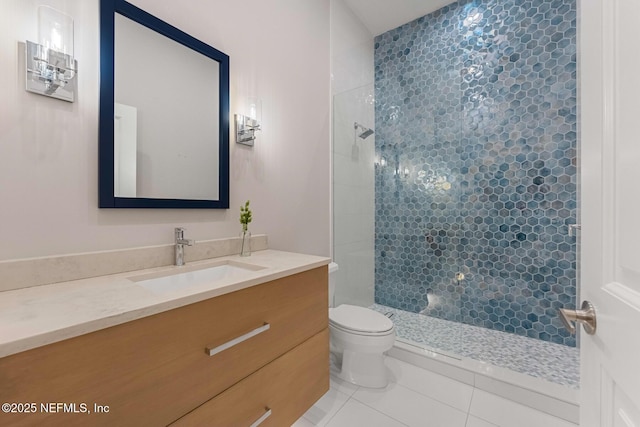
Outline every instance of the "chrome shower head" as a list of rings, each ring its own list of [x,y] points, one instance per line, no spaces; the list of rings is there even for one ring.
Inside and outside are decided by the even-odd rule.
[[[365,131],[358,135],[360,138],[365,139],[375,133],[374,132],[374,131],[370,129],[365,130]]]
[[[363,126],[356,122],[354,122],[354,128],[356,131],[357,135],[362,139],[365,139],[375,133],[373,130],[364,126]],[[358,131],[359,130],[362,132],[358,133],[357,133]]]

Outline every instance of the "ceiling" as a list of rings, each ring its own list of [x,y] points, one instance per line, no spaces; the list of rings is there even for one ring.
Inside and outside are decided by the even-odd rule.
[[[453,2],[453,0],[345,0],[346,3],[374,36],[378,35],[411,21],[430,13],[448,4]]]

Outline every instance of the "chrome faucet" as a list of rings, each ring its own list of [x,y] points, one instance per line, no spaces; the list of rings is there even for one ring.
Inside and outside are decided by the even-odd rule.
[[[185,229],[180,227],[175,229],[175,265],[180,266],[184,265],[184,245],[191,246],[195,244],[195,240],[189,239],[184,239],[184,233]]]

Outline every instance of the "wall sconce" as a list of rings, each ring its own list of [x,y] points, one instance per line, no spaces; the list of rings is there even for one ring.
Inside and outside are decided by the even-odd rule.
[[[244,145],[253,146],[256,138],[256,132],[261,130],[261,102],[256,99],[248,99],[249,112],[248,115],[239,114],[235,114],[236,143],[239,143]]]
[[[77,63],[73,56],[74,43],[73,24],[72,17],[48,6],[38,6],[38,43],[26,41],[26,90],[35,93],[71,102],[75,102]]]

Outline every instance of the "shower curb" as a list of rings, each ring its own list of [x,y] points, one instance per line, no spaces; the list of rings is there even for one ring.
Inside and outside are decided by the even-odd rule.
[[[396,340],[393,348],[387,352],[387,355],[413,365],[453,379],[512,401],[565,420],[575,424],[579,424],[579,390],[571,388],[486,363],[466,358],[456,358]]]

